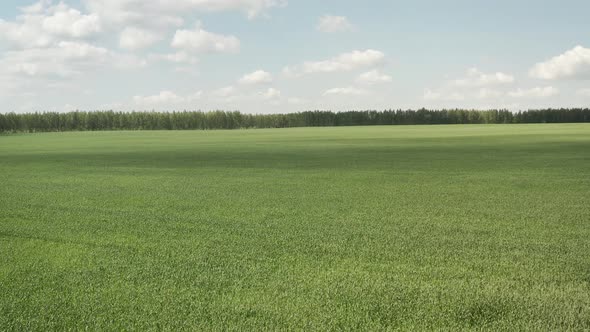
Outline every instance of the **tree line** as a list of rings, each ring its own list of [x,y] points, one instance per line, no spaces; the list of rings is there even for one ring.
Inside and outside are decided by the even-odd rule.
[[[47,112],[25,113],[21,114],[15,113],[0,114],[0,132],[42,132],[75,131],[134,130],[201,130],[224,129],[273,128],[331,126],[405,125],[448,124],[498,124],[521,123],[571,123],[590,122],[590,109],[575,108],[577,109],[548,109],[513,112],[506,110],[429,110],[425,109],[415,110],[353,111],[342,112],[322,111],[308,111],[296,113],[274,114],[246,114],[238,112],[215,111],[209,112],[193,111],[171,112],[131,112],[97,111],[93,112],[77,111],[67,113]]]

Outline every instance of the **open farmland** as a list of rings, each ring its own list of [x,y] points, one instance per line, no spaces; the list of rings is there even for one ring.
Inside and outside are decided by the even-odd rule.
[[[590,329],[590,124],[490,125],[355,127],[211,131],[87,132],[0,135],[0,330],[275,330],[280,329],[339,330],[361,329],[446,330],[586,330]]]

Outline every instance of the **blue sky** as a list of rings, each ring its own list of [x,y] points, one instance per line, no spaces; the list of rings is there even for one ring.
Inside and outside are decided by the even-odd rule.
[[[590,3],[586,1],[436,1],[232,0],[156,0],[4,1],[0,4],[0,101],[5,111],[24,112],[42,110],[60,111],[106,109],[125,110],[220,109],[259,113],[287,112],[314,109],[333,110],[403,108],[496,108],[521,109],[545,107],[590,107],[590,25],[587,21]]]

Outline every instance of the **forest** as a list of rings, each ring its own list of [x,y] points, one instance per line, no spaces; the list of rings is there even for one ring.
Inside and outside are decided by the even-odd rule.
[[[266,128],[313,127],[345,126],[398,125],[475,124],[543,123],[575,123],[590,122],[590,108],[577,108],[575,109],[544,109],[513,112],[506,110],[432,110],[422,109],[418,110],[350,111],[343,112],[323,111],[310,111],[280,114],[247,114],[239,112],[215,111],[207,112],[197,111],[165,112],[145,111],[135,112],[95,111],[75,111],[66,113],[50,112],[20,113],[0,113],[0,132],[6,133],[17,132],[101,131],[124,130],[198,130]]]

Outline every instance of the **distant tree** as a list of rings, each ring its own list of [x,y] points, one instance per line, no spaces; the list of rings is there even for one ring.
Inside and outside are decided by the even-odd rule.
[[[490,110],[486,111],[453,109],[449,110],[428,110],[423,108],[418,110],[350,111],[341,112],[323,111],[307,111],[298,113],[276,114],[243,114],[237,111],[227,112],[219,110],[206,113],[200,111],[164,112],[116,112],[112,111],[92,112],[77,111],[66,113],[47,112],[43,113],[38,112],[21,114],[12,113],[0,114],[0,132],[27,132],[105,130],[187,130],[302,127],[334,126],[381,125],[440,124],[472,124],[545,123],[590,122],[590,109],[548,109],[521,111],[514,113],[507,110]]]

